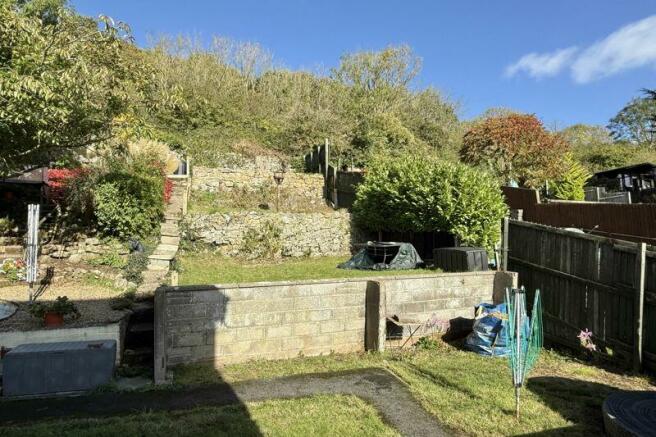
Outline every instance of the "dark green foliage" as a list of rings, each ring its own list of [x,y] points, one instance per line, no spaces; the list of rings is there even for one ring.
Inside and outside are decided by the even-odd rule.
[[[616,140],[622,141],[626,141],[633,144],[644,145],[650,147],[656,146],[656,101],[651,93],[647,92],[646,96],[633,99],[610,120],[608,127]]]
[[[128,256],[127,262],[123,270],[123,275],[126,280],[135,284],[139,285],[143,282],[143,278],[142,273],[147,267],[148,263],[148,255],[143,252],[134,252]]]
[[[425,156],[406,155],[402,157],[391,157],[378,154],[370,163],[363,182],[358,188],[353,213],[358,224],[366,229],[422,232],[427,231],[445,231],[455,234],[462,243],[491,249],[498,240],[501,218],[505,215],[507,208],[496,180],[485,173],[462,164],[449,163]]]
[[[55,313],[64,316],[71,314],[76,318],[80,317],[80,314],[76,305],[65,296],[60,296],[53,302],[40,302],[32,304],[29,309],[30,314],[35,317],[41,319],[45,316],[46,313]]]
[[[134,237],[142,237],[153,234],[163,215],[164,203],[164,176],[158,164],[137,159],[128,163],[119,161],[112,163],[108,172],[99,177],[93,190],[94,196],[94,211],[98,228],[103,234],[115,236],[124,240]]]

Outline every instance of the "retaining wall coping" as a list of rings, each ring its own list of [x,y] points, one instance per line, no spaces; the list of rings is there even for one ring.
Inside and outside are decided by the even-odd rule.
[[[470,272],[450,272],[429,274],[409,275],[394,275],[378,276],[355,278],[343,278],[289,281],[269,281],[245,283],[211,284],[205,284],[163,287],[159,289],[166,293],[171,292],[190,292],[248,288],[260,288],[276,286],[293,286],[323,284],[348,283],[363,283],[371,281],[399,280],[416,279],[429,279],[478,276],[479,277],[494,276],[498,272],[494,270]]]

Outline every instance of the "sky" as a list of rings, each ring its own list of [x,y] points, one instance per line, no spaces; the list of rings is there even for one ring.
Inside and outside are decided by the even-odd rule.
[[[259,43],[273,53],[276,63],[290,69],[325,69],[337,65],[342,54],[362,50],[378,50],[390,45],[408,44],[424,62],[416,87],[433,86],[459,105],[462,118],[471,118],[492,107],[505,107],[536,114],[549,128],[558,129],[578,123],[603,125],[643,88],[656,87],[656,0],[560,0],[538,1],[516,0],[406,0],[330,0],[239,0],[73,0],[72,4],[82,14],[94,16],[102,14],[130,24],[138,45],[146,47],[150,36],[187,34],[208,40],[214,35]]]

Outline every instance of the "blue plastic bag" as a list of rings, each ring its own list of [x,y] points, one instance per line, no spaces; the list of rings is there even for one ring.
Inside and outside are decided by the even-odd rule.
[[[476,306],[476,318],[473,325],[473,331],[467,336],[464,347],[481,355],[504,357],[510,353],[507,342],[506,333],[508,326],[507,307],[505,303],[497,305],[482,303]],[[528,322],[524,328],[528,332]]]

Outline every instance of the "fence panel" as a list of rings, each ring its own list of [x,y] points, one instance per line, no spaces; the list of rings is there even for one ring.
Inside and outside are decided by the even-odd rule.
[[[656,252],[648,252],[646,260],[646,278],[645,303],[643,321],[643,344],[644,362],[646,367],[652,369],[656,369]]]
[[[580,346],[577,336],[581,330],[588,329],[594,332],[596,342],[603,350],[612,351],[613,359],[627,364],[633,360],[635,340],[637,283],[636,266],[638,249],[636,244],[611,240],[601,237],[524,222],[510,221],[509,236],[509,269],[518,272],[520,284],[526,286],[530,297],[536,288],[541,290],[543,301],[544,338],[549,342],[576,348]],[[656,254],[648,270],[648,282],[656,280]],[[656,353],[656,339],[649,337],[648,353]],[[647,316],[656,314],[656,301],[646,309]],[[656,327],[656,318],[652,316],[644,328]],[[656,295],[656,291],[649,296]]]

